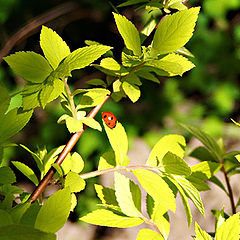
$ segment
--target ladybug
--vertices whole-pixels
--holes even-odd
[[[102,113],[102,118],[107,126],[112,129],[113,128],[116,126],[117,120],[116,116],[112,113],[108,111],[106,111]]]

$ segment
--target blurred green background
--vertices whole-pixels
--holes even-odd
[[[240,138],[240,132],[232,123],[230,118],[239,120],[240,41],[240,0],[207,0],[201,1],[189,0],[188,6],[202,6],[201,11],[193,37],[187,45],[188,49],[194,54],[195,58],[191,59],[197,67],[180,77],[162,78],[160,85],[147,81],[141,86],[142,96],[135,105],[126,99],[118,103],[109,100],[104,106],[102,111],[112,111],[125,126],[131,145],[136,137],[142,138],[151,148],[161,136],[167,133],[183,133],[177,123],[182,122],[200,127],[208,133],[217,138],[222,137],[233,140]],[[19,51],[34,51],[42,54],[39,44],[40,25],[44,24],[58,32],[67,43],[72,50],[84,46],[84,40],[94,40],[114,47],[115,58],[119,60],[123,46],[123,42],[117,31],[112,14],[112,5],[116,6],[124,1],[113,0],[111,5],[108,1],[100,0],[82,0],[76,1],[44,0],[40,1],[20,0],[0,0],[0,57]],[[57,100],[44,109],[37,108],[31,120],[21,133],[15,139],[16,143],[21,143],[33,150],[46,146],[49,151],[53,148],[66,143],[70,137],[65,126],[56,124],[57,119],[63,112]],[[95,170],[100,155],[110,147],[105,134],[87,129],[74,149],[82,155],[86,164],[83,172]],[[24,86],[24,80],[15,75],[3,60],[0,66],[0,79],[13,94]],[[93,78],[104,78],[103,74],[97,71],[92,67],[88,67],[82,70],[74,72],[70,82],[73,89],[88,87],[86,81]],[[96,201],[92,184],[81,195],[80,201],[72,218],[74,221],[78,215],[82,215],[95,207]],[[23,150],[19,148],[9,148],[5,153],[4,158],[6,162],[13,160],[23,161],[34,168],[34,163],[29,155]],[[134,7],[118,8],[118,11],[134,22],[139,30],[142,26],[142,11],[135,11]],[[18,95],[12,99],[11,106],[21,106],[21,97]],[[19,182],[27,181],[15,168]],[[101,121],[100,112],[96,118]],[[92,183],[97,182],[97,179],[91,179]]]

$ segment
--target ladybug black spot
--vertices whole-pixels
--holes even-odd
[[[113,120],[113,117],[111,117],[111,120]]]
[[[106,116],[108,115],[104,115],[104,118],[108,117]]]

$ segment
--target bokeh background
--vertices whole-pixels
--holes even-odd
[[[239,120],[240,60],[240,0],[188,0],[188,6],[201,6],[201,10],[194,35],[187,45],[195,57],[191,59],[197,67],[180,77],[168,78],[161,78],[159,85],[146,80],[141,88],[142,92],[140,100],[134,104],[127,100],[116,103],[108,100],[101,111],[112,111],[123,124],[126,129],[129,139],[130,149],[129,155],[133,162],[145,162],[150,150],[160,137],[169,133],[177,133],[184,134],[189,142],[188,151],[200,143],[195,140],[191,140],[189,135],[178,126],[181,122],[199,127],[216,138],[223,137],[228,150],[239,149],[240,130],[229,119]],[[2,59],[6,55],[19,51],[33,51],[42,54],[39,44],[39,37],[41,25],[45,25],[55,30],[67,43],[72,51],[85,45],[84,40],[94,40],[114,47],[114,54],[116,59],[120,59],[123,42],[116,28],[112,14],[114,7],[124,1],[118,0],[109,1],[101,0],[85,0],[71,1],[49,0],[36,1],[26,0],[0,0],[0,79],[13,95],[24,87],[24,80],[14,74]],[[49,150],[53,148],[66,143],[70,137],[64,125],[59,125],[55,123],[63,112],[58,101],[54,101],[43,110],[37,107],[31,120],[21,133],[17,135],[14,141],[25,145],[32,150],[45,147]],[[79,196],[79,202],[69,221],[59,234],[60,238],[64,240],[87,239],[135,239],[137,230],[116,230],[99,227],[92,227],[82,224],[76,224],[79,217],[96,208],[98,201],[92,185],[98,182],[111,186],[112,182],[111,174],[100,179],[96,178],[88,181],[88,187]],[[96,169],[100,154],[106,151],[110,146],[104,133],[91,130],[86,130],[75,148],[82,156],[85,161],[84,172],[88,172]],[[193,228],[188,229],[185,215],[180,202],[176,215],[171,214],[172,225],[170,239],[191,239],[191,234],[194,234]],[[104,78],[103,74],[97,71],[92,67],[88,67],[82,70],[74,71],[70,81],[72,89],[88,87],[86,81],[95,78]],[[36,169],[33,160],[22,148],[10,148],[5,151],[4,160],[6,164],[13,160],[21,161]],[[224,204],[228,210],[228,200],[223,198],[221,191],[212,186],[216,191],[207,192],[202,195],[209,208],[220,208]],[[120,13],[125,14],[140,30],[143,25],[143,16],[141,11],[135,11],[134,7],[118,8]],[[200,218],[193,206],[194,218],[199,220],[210,231],[214,231],[213,217],[209,215],[205,218]],[[17,175],[18,183],[30,192],[32,187],[28,181],[13,167]],[[12,100],[11,106],[21,106],[21,97],[17,94]],[[235,191],[236,195],[240,192],[236,187]],[[190,164],[197,162],[189,159]],[[101,120],[100,113],[97,119]]]

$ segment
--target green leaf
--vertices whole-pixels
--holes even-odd
[[[88,84],[96,86],[101,86],[106,87],[107,86],[105,82],[101,79],[90,79],[92,80],[88,80],[87,83]]]
[[[71,76],[71,71],[83,68],[94,62],[97,59],[105,53],[111,49],[111,47],[102,45],[93,45],[86,47],[80,48],[76,50],[67,56],[65,59],[58,67],[55,71],[56,77],[59,78],[69,76]]]
[[[143,221],[142,219],[138,218],[129,217],[116,214],[109,210],[104,209],[100,209],[92,212],[83,217],[82,217],[78,220],[81,220],[88,223],[103,226],[113,227],[122,228],[131,227],[139,225],[144,222]]]
[[[12,217],[14,223],[18,224],[20,221],[22,217],[29,207],[30,207],[31,203],[29,202],[27,203],[22,203],[17,205],[13,208],[10,211],[10,213]]]
[[[114,168],[116,165],[115,157],[115,153],[111,151],[107,151],[109,152],[106,152],[101,156],[99,161],[98,170],[101,170],[109,168]]]
[[[11,216],[8,212],[1,209],[0,210],[0,230],[1,228],[1,227],[13,224],[13,221]]]
[[[96,88],[92,89],[84,90],[86,93],[83,94],[79,102],[78,107],[78,108],[82,108],[93,107],[97,105],[98,105],[103,102],[106,96],[110,94],[110,91],[106,89],[100,88]],[[78,93],[77,90],[72,94],[74,95]]]
[[[117,165],[123,165],[126,158],[127,153],[128,149],[128,141],[126,133],[124,128],[120,122],[118,122],[114,128],[110,128],[103,122],[105,129],[106,132],[111,145],[115,153],[116,161]]]
[[[68,129],[68,130],[70,133],[74,133],[79,131],[83,128],[83,124],[82,120],[78,120],[78,119],[72,117],[68,117],[66,120],[66,125]]]
[[[194,56],[187,48],[183,47],[180,48],[175,51],[175,53],[180,54],[185,56],[194,58]]]
[[[30,51],[26,52],[18,52],[9,56],[3,58],[14,71],[15,72],[26,80],[35,83],[40,83],[44,81],[49,75],[51,73],[52,69],[47,60],[42,56],[34,52],[28,52]]]
[[[190,207],[188,201],[187,196],[184,191],[182,187],[174,178],[170,177],[167,178],[176,186],[179,191],[184,207],[186,212],[188,224],[188,227],[190,227],[192,221],[192,217]]]
[[[109,70],[115,71],[119,71],[121,70],[121,66],[117,61],[112,58],[108,57],[110,58],[105,58],[101,60],[100,65],[102,67]]]
[[[134,104],[140,97],[141,93],[139,87],[133,84],[132,84],[128,81],[124,81],[122,85],[122,87],[125,93],[130,99]]]
[[[33,170],[23,163],[16,161],[12,161],[11,163],[23,174],[29,179],[37,186],[38,184],[38,180],[34,172],[33,171]]]
[[[186,178],[199,190],[197,191],[205,191],[210,189],[208,186],[204,181],[211,178],[212,177],[220,170],[221,166],[221,164],[213,162],[204,161],[191,167],[192,173],[191,175]]]
[[[206,148],[202,146],[196,148],[188,155],[190,156],[200,160],[201,161],[209,161],[213,162],[215,161],[214,158],[207,148]]]
[[[167,239],[169,234],[170,228],[169,218],[166,212],[164,215],[162,213],[161,204],[157,202],[154,201],[152,197],[148,194],[147,195],[147,201],[146,199],[147,207],[147,211],[150,218],[157,226],[163,235],[165,239]]]
[[[117,200],[122,211],[122,212],[128,216],[135,217],[141,217],[141,192],[138,186],[133,183],[130,179],[119,173],[115,172],[115,188]]]
[[[71,206],[71,197],[70,190],[68,189],[64,189],[58,191],[51,196],[45,203],[41,208],[37,216],[35,224],[35,228],[36,228],[43,231],[54,233],[63,227],[69,215]]]
[[[220,227],[216,230],[216,240],[224,240],[228,239],[235,240],[239,240],[240,229],[239,224],[239,213],[237,213],[235,214],[226,220],[226,222],[222,223]]]
[[[83,170],[84,166],[84,162],[81,156],[81,155],[76,152],[74,152],[71,157],[72,166],[71,169],[72,172],[79,173]]]
[[[6,112],[8,108],[10,103],[10,99],[11,99],[9,94],[6,88],[2,82],[0,82],[0,93],[1,91],[0,98],[0,116],[1,116]]]
[[[1,167],[0,170],[0,185],[6,184],[10,184],[16,182],[16,178],[14,173],[9,167],[3,166],[5,167]]]
[[[191,38],[200,9],[199,7],[195,7],[186,10],[180,11],[171,15],[169,15],[162,20],[159,25],[154,35],[152,46],[152,50],[151,50],[153,55],[158,54],[164,54],[172,52],[184,46],[189,40]]]
[[[47,233],[34,228],[30,226],[22,225],[8,225],[10,226],[5,226],[0,228],[0,240],[24,240],[34,239],[41,240],[56,240],[56,235],[52,233]]]
[[[32,115],[33,111],[22,111],[20,108],[19,110],[15,108],[16,109],[14,109],[10,111],[2,117],[0,119],[0,142],[4,142],[17,133],[25,126],[30,119]]]
[[[160,205],[161,205],[161,212],[163,215],[166,211],[171,210],[175,213],[176,207],[174,195],[172,191],[169,187],[167,183],[158,175],[157,174],[147,170],[141,169],[137,169],[139,170],[133,170],[134,175],[136,176],[138,180],[141,185],[146,191],[154,200],[156,202]]]
[[[38,213],[41,208],[41,207],[38,202],[36,202],[30,205],[30,206],[25,212],[22,217],[20,221],[20,224],[28,225],[30,226],[34,226]]]
[[[199,129],[195,127],[189,126],[182,124],[181,125],[184,129],[188,131],[192,134],[206,146],[215,159],[216,161],[220,161],[218,160],[221,159],[221,155],[223,154],[221,149],[215,140],[209,135]]]
[[[69,187],[71,192],[78,192],[82,191],[85,187],[86,183],[85,182],[77,173],[73,172],[69,172],[66,177],[65,180],[65,188]]]
[[[157,83],[161,83],[160,82],[157,77],[155,77],[151,72],[150,74],[150,70],[149,72],[147,68],[143,69],[145,68],[138,70],[136,73],[138,76],[144,79],[146,79]]]
[[[195,232],[196,234],[195,239],[198,240],[212,240],[211,236],[206,232],[202,230],[198,224],[197,223],[196,221],[195,223]]]
[[[141,55],[141,48],[140,37],[137,29],[136,28],[126,17],[119,14],[113,13],[118,30],[122,37],[126,46],[128,49],[133,51],[134,55],[138,55],[137,56]]]
[[[73,193],[71,193],[71,207],[70,211],[72,211],[73,213],[75,206],[76,208],[77,202],[77,198],[75,194]]]
[[[187,71],[191,70],[191,69],[196,66],[186,58],[180,55],[173,53],[171,53],[164,57],[159,60],[153,60],[146,63],[146,66],[150,66],[163,70],[167,72],[172,76],[180,75],[181,76]]]
[[[183,159],[176,155],[170,152],[167,152],[165,156],[164,156],[162,160],[162,164],[163,170],[167,173],[178,175],[183,175],[187,176],[191,174],[191,169],[188,165]]]
[[[141,229],[139,232],[136,240],[164,240],[164,238],[158,233],[150,229]]]
[[[176,181],[177,181],[182,188],[185,193],[186,194],[188,198],[190,198],[199,211],[201,212],[203,216],[205,216],[203,204],[201,199],[200,194],[196,188],[186,179],[182,177],[178,176],[175,176]]]
[[[181,158],[183,158],[184,154],[184,149],[186,145],[186,143],[184,137],[180,135],[172,134],[170,134],[163,137],[156,143],[151,152],[146,164],[150,166],[157,166],[162,163],[161,161],[167,152],[170,152],[180,157]],[[157,162],[160,161],[159,163]]]
[[[215,176],[214,176],[212,177],[211,177],[210,181],[215,184],[219,187],[227,194],[228,194],[228,193],[225,187],[221,181]]]
[[[121,212],[121,208],[120,208],[116,198],[116,194],[114,189],[108,188],[101,185],[95,184],[94,186],[97,193],[98,198],[100,199],[103,205],[111,209],[115,210],[119,212]]]
[[[56,171],[59,175],[61,178],[64,174],[64,173],[61,167],[61,166],[56,163],[53,163],[52,166]]]
[[[61,61],[70,54],[70,50],[66,43],[56,32],[51,29],[46,27],[47,26],[42,26],[42,28],[40,36],[40,45],[46,58],[54,69],[56,69]]]
[[[95,129],[99,131],[102,131],[102,127],[101,126],[94,118],[90,117],[87,117],[83,119],[83,123],[89,127]]]

